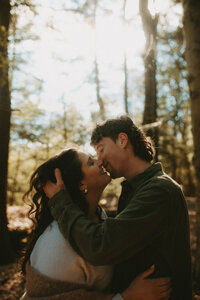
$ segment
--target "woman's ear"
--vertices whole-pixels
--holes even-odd
[[[87,186],[83,183],[81,182],[79,186],[80,191],[85,195],[86,193],[87,195],[88,189],[87,191]]]
[[[82,191],[84,190],[84,184],[81,182],[79,185],[79,190]]]

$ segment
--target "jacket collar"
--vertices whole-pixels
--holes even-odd
[[[132,187],[130,188],[134,189],[140,184],[144,182],[155,175],[156,173],[160,173],[161,176],[163,173],[163,171],[162,166],[160,162],[155,162],[157,163],[154,163],[148,168],[143,172],[135,176],[128,180],[124,180],[121,184],[124,189],[125,186]]]

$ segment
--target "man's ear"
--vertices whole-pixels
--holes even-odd
[[[129,141],[128,136],[126,133],[119,133],[117,140],[118,141],[116,141],[121,148],[125,149],[128,143],[128,139]]]

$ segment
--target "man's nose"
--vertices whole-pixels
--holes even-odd
[[[103,162],[102,158],[99,158],[99,156],[97,160],[97,164],[100,168],[103,164]]]

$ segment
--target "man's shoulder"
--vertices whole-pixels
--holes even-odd
[[[144,182],[143,183],[141,186],[138,186],[138,192],[142,190],[148,190],[153,192],[154,190],[166,192],[167,194],[182,193],[182,189],[180,185],[178,183],[165,173],[163,172],[157,172],[159,173],[155,174],[150,178]]]
[[[156,172],[147,180],[146,184],[159,185],[163,186],[163,187],[167,186],[166,187],[170,186],[168,187],[180,188],[180,185],[172,178],[164,172],[162,170],[158,170],[160,171]]]

